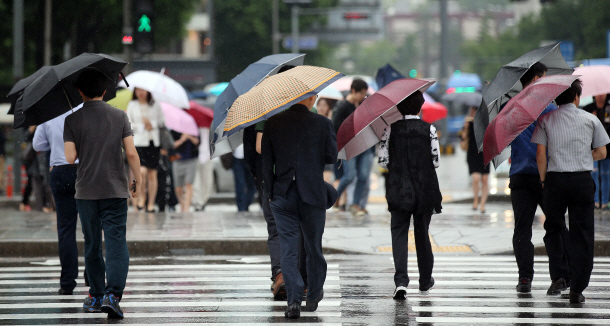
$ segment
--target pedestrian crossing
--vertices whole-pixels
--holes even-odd
[[[436,255],[433,275],[437,283],[427,296],[418,293],[417,264],[414,254],[409,263],[410,283],[405,301],[392,300],[394,268],[390,255],[329,255],[325,297],[316,312],[303,312],[298,324],[335,326],[346,325],[525,325],[551,324],[556,325],[610,325],[610,258],[596,258],[590,285],[584,294],[588,300],[582,305],[569,305],[566,291],[560,296],[545,296],[550,283],[548,272],[548,260],[543,257],[536,257],[532,294],[516,294],[517,270],[513,256]],[[269,263],[241,263],[217,259],[193,260],[173,259],[134,261],[130,267],[125,294],[121,304],[126,316],[120,324],[157,325],[293,325],[291,321],[284,319],[285,301],[274,301],[270,290]],[[11,265],[0,263],[0,325],[46,325],[69,324],[94,325],[109,323],[105,314],[83,312],[82,303],[88,289],[82,283],[82,267],[75,295],[57,295],[60,266],[35,266],[26,262]]]

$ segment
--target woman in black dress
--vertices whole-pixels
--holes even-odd
[[[488,177],[490,170],[490,165],[485,166],[484,163],[483,153],[478,151],[472,122],[477,109],[478,108],[470,108],[470,113],[465,122],[462,137],[468,136],[467,162],[469,168],[469,172],[472,178],[472,187],[474,195],[473,200],[473,210],[477,210],[480,204],[480,212],[485,214],[485,206],[488,196],[489,189],[488,182]],[[479,190],[481,190],[480,198],[479,195]]]

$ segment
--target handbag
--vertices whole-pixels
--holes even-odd
[[[233,154],[234,153],[230,152],[220,156],[221,163],[224,169],[228,170],[232,168],[233,164]]]

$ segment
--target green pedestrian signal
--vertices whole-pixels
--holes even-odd
[[[147,15],[142,15],[140,19],[138,21],[138,31],[141,32],[150,32],[151,30],[151,22],[150,17],[149,19]]]
[[[413,70],[410,70],[409,75],[412,79],[413,78],[417,77],[417,71],[416,69],[411,69]]]

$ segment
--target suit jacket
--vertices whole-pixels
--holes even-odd
[[[269,200],[276,196],[285,197],[287,191],[292,182],[295,182],[301,201],[317,207],[327,209],[327,189],[324,183],[323,174],[325,164],[336,163],[338,154],[335,134],[332,123],[328,118],[311,112],[303,105],[297,104],[286,110],[268,119],[265,125],[262,142],[262,150],[264,190]]]

